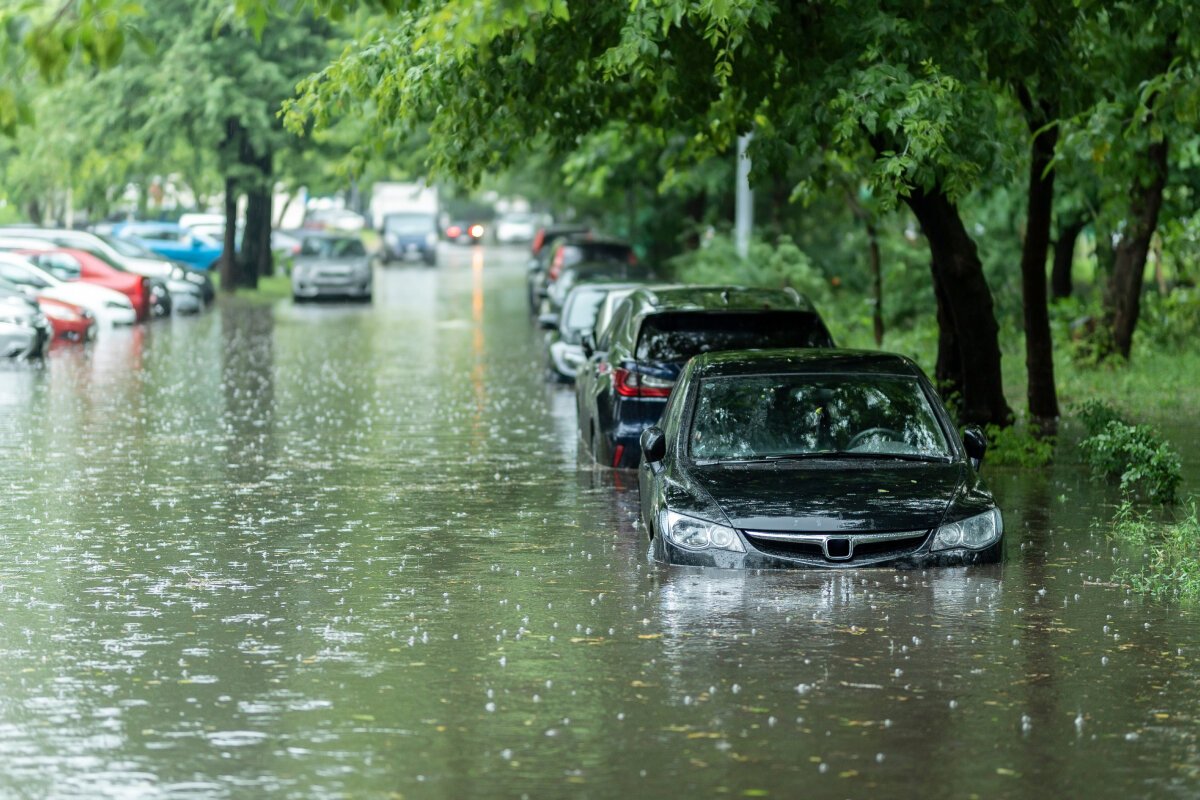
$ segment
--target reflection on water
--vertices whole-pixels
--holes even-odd
[[[1006,514],[1009,553],[1000,566],[919,572],[731,573],[665,568],[648,560],[632,476],[578,463],[570,388],[544,385],[539,335],[527,325],[521,252],[447,247],[440,265],[379,268],[373,305],[253,306],[229,301],[197,318],[156,322],[75,350],[57,349],[45,366],[0,372],[0,796],[120,797],[563,796],[914,796],[1194,796],[1200,787],[1195,727],[1196,627],[1190,610],[1150,604],[1110,584],[1112,547],[1089,523],[1108,514],[1109,493],[1071,462],[1037,474],[994,470],[990,479]]]

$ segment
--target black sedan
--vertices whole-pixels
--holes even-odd
[[[659,423],[643,431],[639,480],[641,517],[657,559],[672,564],[737,568],[802,568],[880,566],[917,567],[997,561],[1002,553],[1002,516],[978,470],[987,443],[979,429],[969,427],[961,440],[928,378],[906,357],[876,352],[795,349],[714,353],[696,357],[684,369]]]
[[[630,469],[638,464],[640,432],[658,420],[675,381],[687,360],[702,352],[753,348],[830,347],[834,345],[820,316],[806,299],[791,289],[756,289],[734,286],[671,286],[638,288],[622,301],[607,329],[596,338],[586,335],[582,346],[588,361],[576,371],[577,418],[584,448],[601,465]]]

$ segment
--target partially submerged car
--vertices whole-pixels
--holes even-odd
[[[304,231],[298,234],[302,240],[292,268],[292,294],[295,301],[334,296],[369,302],[372,298],[373,278],[369,257],[361,240],[358,236],[321,232]]]
[[[40,358],[45,355],[53,335],[52,327],[36,300],[24,293],[0,284],[0,358]]]
[[[585,335],[583,347],[589,361],[576,372],[577,417],[584,448],[597,463],[616,468],[635,467],[638,462],[640,433],[659,419],[672,387],[685,363],[693,356],[710,351],[753,348],[830,347],[834,345],[824,322],[808,300],[791,289],[755,289],[737,286],[638,287],[620,302],[610,323],[597,340]]]
[[[913,567],[981,563],[1000,559],[1004,524],[991,492],[978,473],[987,443],[981,431],[969,427],[961,439],[926,375],[907,357],[878,352],[795,349],[713,353],[696,357],[685,367],[659,423],[646,429],[641,437],[643,456],[639,466],[640,514],[656,559],[672,564],[740,568],[797,568],[881,566]]]

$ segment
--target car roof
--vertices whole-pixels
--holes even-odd
[[[631,293],[630,298],[638,314],[656,311],[729,311],[793,310],[816,311],[811,303],[792,288],[774,289],[756,288],[732,285],[693,286],[681,285],[670,287],[642,287]]]
[[[693,374],[695,378],[767,374],[823,374],[836,373],[845,374],[925,376],[918,365],[906,356],[882,351],[808,348],[793,349],[714,351],[696,356],[693,360]]]

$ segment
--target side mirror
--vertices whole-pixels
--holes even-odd
[[[987,447],[987,439],[982,430],[977,426],[969,426],[963,432],[963,440],[966,451],[973,467],[977,470],[981,467]]]
[[[659,462],[664,458],[666,449],[666,439],[663,430],[655,425],[643,430],[640,436],[640,445],[646,461],[651,464]]]
[[[559,322],[558,315],[553,313],[540,314],[537,320],[539,328],[546,330],[557,330],[559,326],[558,323]]]
[[[591,358],[595,351],[595,341],[594,334],[590,332],[583,334],[581,342],[581,347],[586,358]]]

